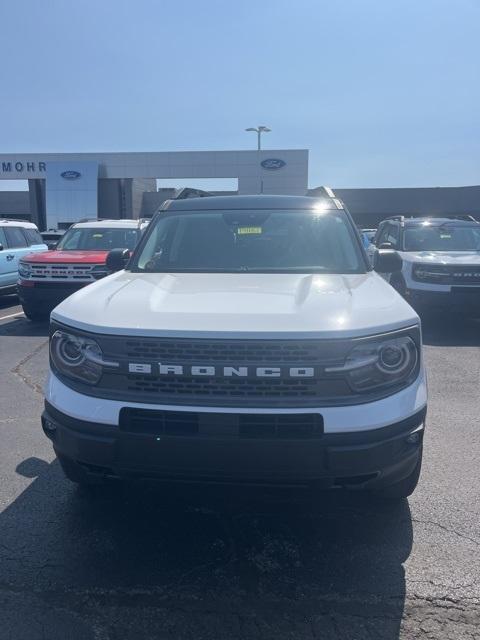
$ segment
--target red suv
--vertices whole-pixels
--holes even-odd
[[[19,268],[18,293],[25,315],[32,320],[42,320],[49,316],[52,309],[64,299],[77,290],[107,275],[106,259],[110,250],[123,248],[132,252],[148,223],[143,220],[94,220],[74,224],[65,233],[54,250],[29,254],[20,261]]]

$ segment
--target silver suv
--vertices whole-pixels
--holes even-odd
[[[402,294],[418,311],[440,308],[452,310],[480,310],[480,225],[472,216],[459,216],[443,218],[407,218],[403,216],[396,216],[385,220],[380,224],[369,252],[371,256],[378,249],[395,249],[402,260],[402,269],[395,274],[384,273],[386,278],[398,292]]]

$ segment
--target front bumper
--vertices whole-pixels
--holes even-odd
[[[41,311],[50,311],[54,308],[69,296],[75,292],[92,282],[71,283],[65,282],[49,282],[25,281],[19,280],[17,284],[17,290],[20,301],[22,305]]]
[[[243,435],[232,427],[232,414],[222,414],[204,414],[203,427],[193,435],[188,433],[166,434],[152,422],[145,426],[133,424],[108,425],[74,418],[60,411],[47,402],[41,421],[45,433],[51,440],[57,454],[81,466],[88,475],[96,477],[137,478],[156,478],[166,480],[221,483],[313,486],[323,488],[381,488],[407,477],[414,469],[421,454],[426,412],[426,406],[404,420],[374,430],[338,433],[325,433],[311,437],[287,437]]]

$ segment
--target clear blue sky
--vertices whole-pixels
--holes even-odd
[[[480,0],[17,0],[0,2],[0,152],[246,149],[255,145],[254,135],[245,133],[244,127],[267,123],[273,131],[265,137],[265,148],[310,148],[310,186],[329,184],[336,187],[465,185],[480,183]]]

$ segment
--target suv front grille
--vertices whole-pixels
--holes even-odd
[[[431,265],[418,263],[413,265],[412,277],[415,281],[433,284],[456,285],[461,285],[480,284],[480,265]]]
[[[347,405],[370,402],[391,394],[388,388],[369,393],[353,391],[342,366],[353,347],[365,339],[274,339],[270,340],[250,339],[194,339],[118,336],[85,333],[97,341],[102,351],[104,360],[119,363],[116,367],[105,368],[100,380],[94,387],[70,380],[65,383],[82,393],[103,398],[127,402],[196,407],[298,408]],[[419,340],[418,330],[412,327],[411,332],[414,339]]]
[[[169,404],[228,406],[315,406],[320,402],[352,396],[352,392],[344,377],[339,374],[325,374],[325,367],[341,364],[352,345],[350,341],[330,340],[228,340],[148,338],[139,339],[107,337],[101,336],[98,341],[107,360],[122,361],[118,370],[104,373],[98,386],[111,397]],[[183,366],[184,375],[159,375],[158,363]],[[287,374],[291,367],[312,367],[316,374],[311,377],[304,376],[294,377]],[[280,377],[269,376],[263,377],[255,375],[257,367],[277,367],[281,369]],[[247,368],[249,374],[243,377],[237,375],[223,376],[223,366]],[[153,367],[151,373],[129,372],[127,363],[149,364]],[[215,375],[191,375],[189,369],[193,366],[215,367]]]
[[[107,270],[93,270],[98,265],[86,264],[42,264],[30,263],[31,273],[27,279],[40,282],[45,281],[74,282],[78,281],[85,282],[92,282],[108,274]]]

